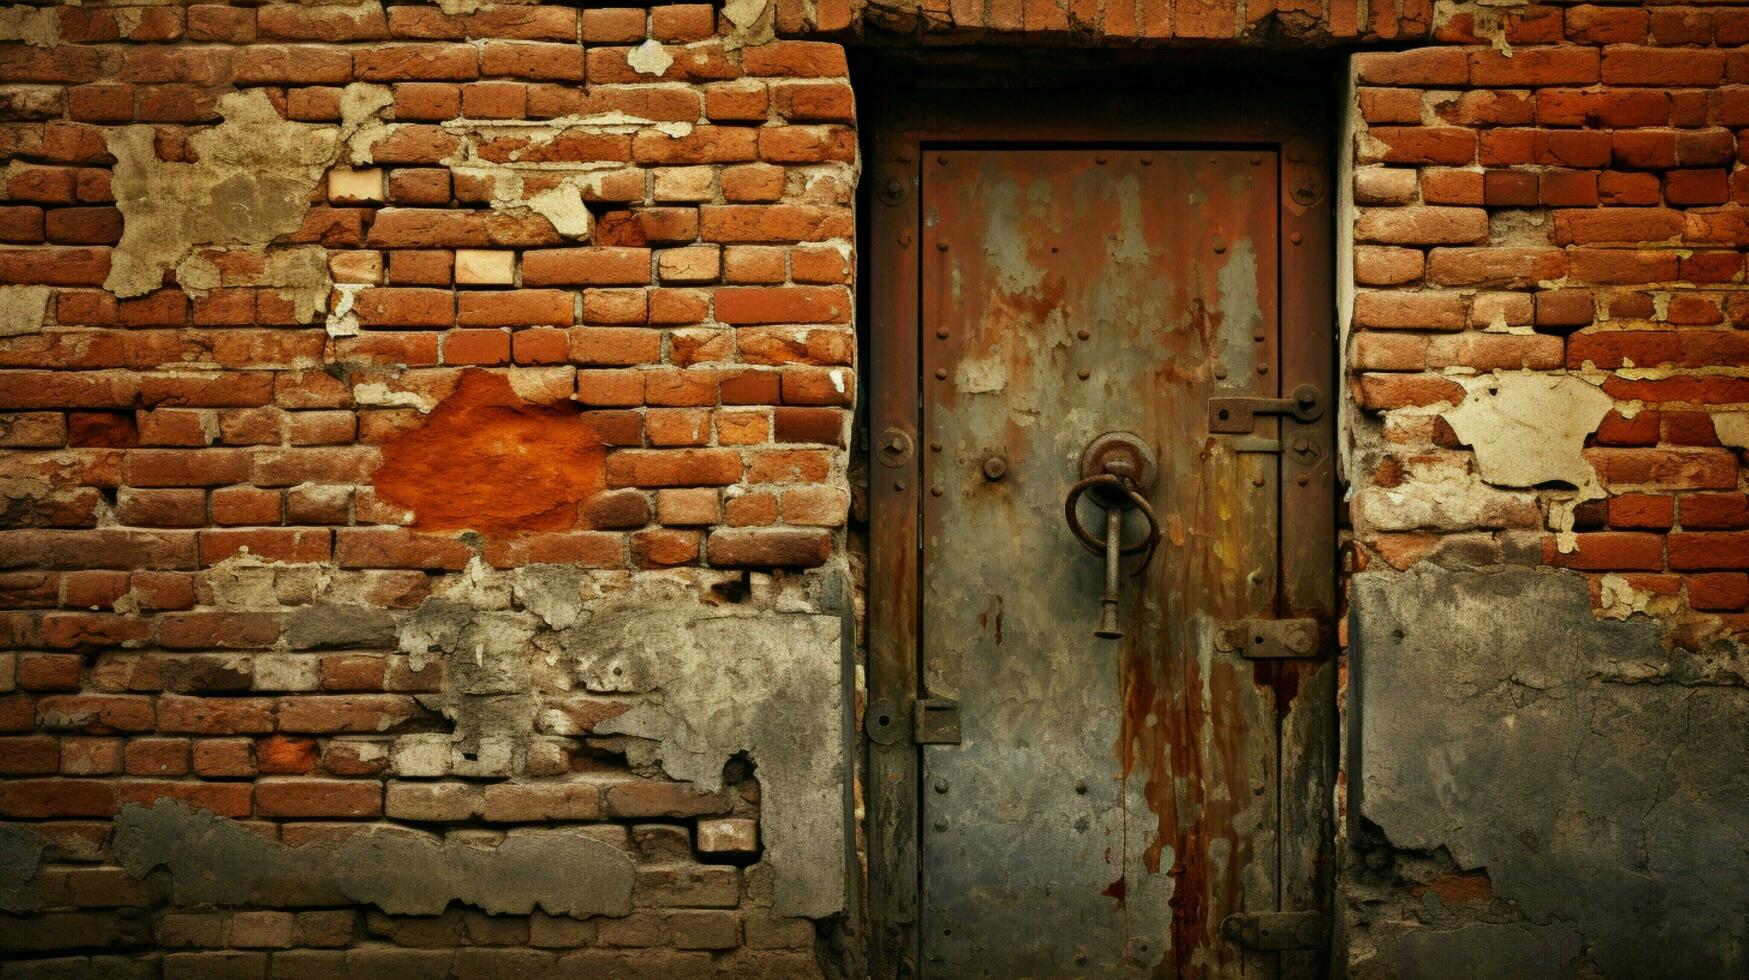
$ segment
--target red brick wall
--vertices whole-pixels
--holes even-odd
[[[504,6],[451,15],[425,4],[13,8],[25,40],[0,43],[0,153],[9,159],[0,206],[1,343],[0,726],[0,821],[18,821],[50,841],[28,916],[0,922],[0,947],[119,975],[158,959],[82,961],[89,950],[168,950],[165,971],[260,970],[274,947],[353,951],[274,956],[284,967],[335,976],[343,957],[369,951],[368,969],[441,969],[454,946],[538,947],[542,963],[580,946],[570,970],[686,975],[719,969],[792,975],[812,968],[812,926],[771,915],[749,829],[760,808],[751,781],[704,794],[591,746],[592,727],[627,707],[536,677],[536,730],[501,762],[448,760],[444,670],[400,649],[392,622],[456,582],[548,562],[589,569],[588,588],[624,589],[628,572],[673,569],[702,596],[752,570],[817,567],[831,560],[849,504],[844,468],[855,381],[850,293],[856,148],[845,54],[839,44],[773,40],[773,12],[741,30],[708,3],[644,7]],[[594,823],[639,863],[634,913],[605,923],[451,910],[435,924],[360,909],[134,914],[172,897],[115,868],[108,821],[124,806],[169,799],[212,810],[294,846],[383,823],[490,842],[529,824]],[[148,126],[155,160],[146,196],[172,196],[185,180],[237,184],[175,217],[211,208],[220,228],[189,236],[160,227],[122,244],[131,221],[113,141],[130,126]],[[288,192],[257,178],[340,124],[345,145]],[[275,114],[306,129],[227,129],[230,94],[265,95]],[[116,285],[117,258],[151,254],[169,270],[137,295]],[[589,213],[587,231],[565,233],[527,201],[548,192]],[[314,250],[332,282],[284,279],[274,265]],[[231,234],[289,192],[289,228]],[[352,97],[377,99],[375,111],[349,117]]]
[[[553,685],[535,696],[562,718],[506,763],[458,772],[408,760],[445,728],[444,679],[400,648],[395,625],[430,598],[537,563],[584,567],[600,593],[652,576],[723,596],[773,570],[843,565],[853,365],[854,115],[842,41],[1409,46],[1356,56],[1351,388],[1356,565],[1406,568],[1428,559],[1576,567],[1591,576],[1599,606],[1666,614],[1700,640],[1734,635],[1749,604],[1749,503],[1721,415],[1749,402],[1743,375],[1745,195],[1738,130],[1749,125],[1749,12],[1732,4],[1619,6],[1165,0],[781,0],[620,8],[511,4],[452,14],[426,4],[16,7],[0,21],[0,312],[0,605],[0,818],[48,839],[31,914],[0,921],[0,948],[99,973],[295,970],[484,968],[501,961],[673,975],[717,969],[795,973],[812,967],[813,925],[769,914],[769,886],[734,833],[761,814],[755,784],[702,795],[588,741],[609,706]],[[386,824],[493,841],[508,827],[585,823],[615,835],[641,869],[633,916],[602,923],[452,910],[434,922],[360,908],[174,911],[161,887],[116,867],[109,820],[126,804],[180,798],[292,845]],[[1516,437],[1486,411],[1466,443],[1443,414],[1522,369],[1600,390],[1612,405],[1573,449],[1596,476],[1583,492],[1491,482],[1477,460]],[[122,236],[148,226],[116,205],[129,126],[147,126],[151,196],[173,199],[198,174],[206,197],[121,251]],[[213,142],[238,96],[266,100],[272,115]],[[304,183],[298,157],[321,130],[340,143]],[[291,213],[288,228],[254,227],[243,213]]]
[[[1600,603],[1631,603],[1624,586],[1658,608],[1720,615],[1699,630],[1736,632],[1749,596],[1742,528],[1749,525],[1737,449],[1723,444],[1714,417],[1735,412],[1749,397],[1742,369],[1749,351],[1739,330],[1749,319],[1743,285],[1749,191],[1739,137],[1749,115],[1749,12],[1728,6],[1534,6],[1454,16],[1435,26],[1432,46],[1356,57],[1355,296],[1350,360],[1359,407],[1383,420],[1356,484],[1392,490],[1405,484],[1405,470],[1477,470],[1471,452],[1441,415],[1498,371],[1580,378],[1613,403],[1582,449],[1600,486],[1579,496],[1570,539],[1558,539],[1571,491],[1520,487],[1483,519],[1422,527],[1355,514],[1362,545],[1375,557],[1402,568],[1438,550],[1441,536],[1486,530],[1498,559],[1582,569],[1592,576]],[[1550,447],[1533,439],[1522,450],[1534,454]]]

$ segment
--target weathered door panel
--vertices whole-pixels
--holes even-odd
[[[1274,149],[939,149],[921,159],[920,344],[920,693],[960,702],[961,744],[922,746],[920,933],[925,974],[992,977],[1106,975],[1274,976],[1279,954],[1247,953],[1219,936],[1228,913],[1278,908],[1280,881],[1277,674],[1215,644],[1220,622],[1278,613],[1280,467],[1274,419],[1261,418],[1254,436],[1209,436],[1207,399],[1220,395],[1278,395],[1278,156]],[[1087,442],[1110,429],[1134,431],[1157,452],[1160,474],[1148,496],[1166,537],[1145,574],[1125,582],[1123,640],[1094,639],[1103,567],[1073,541],[1062,508]],[[1140,515],[1129,515],[1127,535],[1141,534]],[[1095,508],[1083,506],[1088,526],[1101,528]]]

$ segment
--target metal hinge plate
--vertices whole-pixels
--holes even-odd
[[[1291,911],[1287,912],[1248,912],[1229,915],[1223,922],[1222,935],[1229,941],[1252,950],[1265,951],[1316,948],[1322,945],[1326,929],[1325,919],[1320,913],[1313,911]]]
[[[923,698],[914,702],[910,717],[909,733],[914,744],[957,744],[961,743],[959,707],[956,701],[942,698]],[[864,729],[871,741],[881,745],[889,745],[899,741],[906,733],[903,714],[891,699],[881,698],[869,705],[864,714]]]
[[[1255,434],[1257,415],[1280,415],[1289,416],[1301,423],[1309,423],[1321,417],[1324,410],[1323,395],[1315,385],[1299,385],[1289,398],[1273,398],[1242,396],[1230,396],[1209,399],[1209,432],[1216,434]]]
[[[959,706],[956,701],[943,698],[924,698],[917,701],[913,715],[913,739],[916,744],[959,744],[961,740]]]
[[[1319,626],[1314,618],[1295,619],[1246,619],[1221,624],[1216,635],[1216,649],[1253,659],[1310,658],[1319,654]]]

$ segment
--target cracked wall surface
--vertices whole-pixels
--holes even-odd
[[[1729,350],[1744,319],[1742,254],[1741,193],[1734,163],[1699,146],[1735,146],[1736,114],[1713,110],[1739,84],[1728,68],[1744,11],[1446,4],[1433,12],[1433,45],[1351,59],[1352,101],[1344,117],[1343,311],[1348,399],[1342,440],[1349,504],[1345,810],[1334,965],[1352,977],[1730,975],[1744,971],[1743,904],[1731,882],[1749,869],[1741,762],[1722,747],[1745,722],[1743,505],[1742,358]],[[1716,182],[1699,194],[1682,187],[1695,178]],[[1636,152],[1663,139],[1669,152]]]
[[[1375,826],[1392,847],[1419,852],[1444,847],[1457,868],[1486,874],[1492,896],[1510,904],[1509,922],[1489,922],[1487,910],[1457,927],[1392,937],[1349,961],[1353,975],[1450,976],[1522,972],[1537,976],[1725,976],[1743,971],[1749,900],[1736,884],[1749,853],[1749,820],[1740,804],[1749,790],[1749,773],[1735,753],[1715,748],[1737,743],[1749,720],[1749,657],[1726,638],[1684,643],[1644,617],[1628,621],[1595,620],[1584,578],[1575,572],[1524,568],[1487,570],[1420,568],[1409,573],[1369,572],[1354,577],[1350,690],[1353,731],[1351,813]],[[1417,925],[1418,903],[1357,910],[1362,932]]]
[[[1173,61],[1179,50],[1362,48],[1345,71],[1338,255],[1345,569],[1352,570],[1346,786],[1331,965],[1363,977],[1734,975],[1743,959],[1743,635],[1749,631],[1749,351],[1744,347],[1749,13],[1743,4],[964,2],[769,0],[634,4],[344,2],[0,5],[0,909],[1,972],[55,976],[539,974],[630,977],[858,975],[857,790],[845,726],[858,705],[857,475],[855,326],[857,104],[846,47],[939,49],[963,63],[984,47],[1099,48],[1100,59]]]

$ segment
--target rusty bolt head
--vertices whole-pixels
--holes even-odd
[[[1000,480],[1006,474],[1008,466],[1005,458],[999,455],[993,455],[983,460],[982,471],[986,479],[992,481]]]

